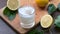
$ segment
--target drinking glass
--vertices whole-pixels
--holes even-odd
[[[18,13],[20,17],[20,23],[21,27],[26,28],[32,28],[35,24],[35,9],[33,7],[29,6],[24,6],[18,9]]]

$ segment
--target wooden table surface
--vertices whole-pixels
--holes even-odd
[[[46,7],[45,9],[43,9],[39,8],[35,2],[34,0],[20,0],[20,5],[23,6],[29,5],[34,7],[35,9],[35,27],[39,22],[40,20],[43,15],[48,14]],[[15,19],[12,21],[8,20],[8,18],[7,17],[3,15],[3,10],[5,8],[3,8],[1,9],[0,10],[0,14],[3,19],[9,23],[7,24],[9,24],[16,30],[20,33],[24,33],[23,34],[29,31],[31,29],[25,29],[20,26],[20,22],[19,15],[17,13]],[[57,5],[60,1],[60,0],[53,0],[48,3],[54,3],[56,7]]]

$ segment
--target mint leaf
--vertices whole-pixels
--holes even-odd
[[[59,12],[60,10],[60,3],[59,3],[57,9],[58,7]]]
[[[8,7],[6,7],[3,12],[4,15],[9,16],[10,14],[10,9],[9,11]]]
[[[51,14],[55,12],[56,10],[56,6],[55,8],[54,4],[49,4],[48,9],[48,13]]]
[[[29,34],[34,34],[38,31],[37,30],[33,30],[28,33]]]
[[[38,31],[40,32],[36,32],[35,34],[44,34],[44,32],[42,31]]]
[[[30,31],[28,34],[44,34],[44,32],[43,31],[39,31],[35,29],[35,30]]]
[[[60,15],[58,16],[56,17],[58,18],[56,18],[54,23],[56,27],[59,27],[60,29]]]
[[[8,17],[9,20],[13,20],[15,17],[18,11],[17,10],[13,11],[11,10],[7,7],[6,7],[3,12],[4,15]]]
[[[16,15],[14,14],[10,14],[10,16],[8,16],[9,20],[13,20],[14,19]]]

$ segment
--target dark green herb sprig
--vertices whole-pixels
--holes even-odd
[[[49,4],[47,10],[48,8],[48,13],[51,14],[55,12],[56,10],[56,8],[54,4]]]
[[[30,31],[28,34],[44,34],[44,31],[39,31],[35,29],[35,30]]]
[[[15,11],[8,9],[10,8],[6,7],[3,12],[4,15],[8,17],[9,20],[13,20],[15,17],[18,11],[19,10],[13,10]]]
[[[55,20],[54,25],[55,23],[55,26],[60,28],[60,16],[59,14]]]
[[[57,9],[60,11],[60,4],[59,2]]]

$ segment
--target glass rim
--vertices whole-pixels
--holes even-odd
[[[32,13],[28,15],[31,15],[35,13],[35,11],[34,7],[30,6],[23,6],[19,8],[18,9],[18,13],[24,15],[26,14],[23,14],[19,11],[22,7],[22,9],[28,7],[32,8]]]

